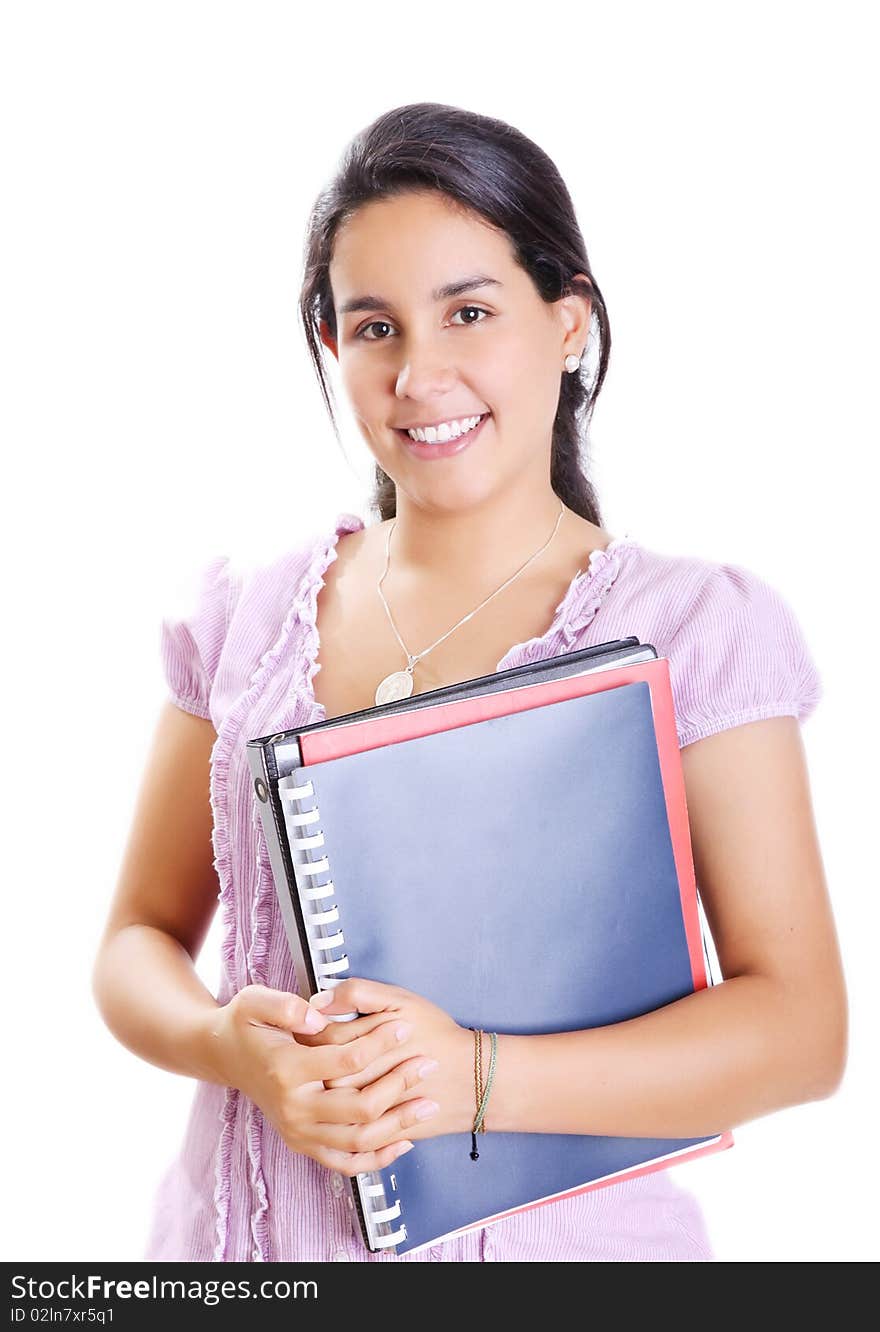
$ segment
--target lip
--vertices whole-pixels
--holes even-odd
[[[434,444],[423,443],[412,440],[406,430],[395,429],[395,433],[401,438],[408,451],[415,457],[428,460],[450,457],[465,451],[480,435],[486,423],[491,417],[491,413],[485,413],[476,427],[456,439]]]

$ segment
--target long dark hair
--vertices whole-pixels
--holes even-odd
[[[335,177],[322,192],[311,210],[304,249],[304,273],[299,306],[309,351],[337,439],[339,435],[325,369],[321,328],[322,320],[335,340],[338,335],[329,274],[336,230],[362,205],[382,198],[422,190],[439,191],[508,233],[518,263],[530,276],[540,297],[549,304],[578,289],[592,301],[591,325],[599,350],[593,374],[586,380],[584,361],[577,373],[562,372],[561,391],[552,433],[551,484],[557,496],[584,519],[602,525],[597,495],[581,464],[587,462],[590,419],[606,373],[611,342],[606,305],[592,273],[570,195],[553,161],[530,139],[503,121],[444,104],[427,102],[405,105],[386,112],[356,136],[345,151]],[[378,463],[372,505],[383,521],[396,514],[396,486]]]

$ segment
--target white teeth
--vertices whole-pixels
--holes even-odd
[[[429,443],[444,442],[457,438],[473,429],[482,419],[482,415],[443,423],[436,427],[430,426],[424,429],[411,429],[406,432],[413,441]]]

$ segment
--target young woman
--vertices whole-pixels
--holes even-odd
[[[147,1259],[410,1261],[364,1248],[346,1207],[346,1176],[387,1165],[421,1137],[469,1133],[474,1117],[473,1034],[418,993],[354,977],[337,986],[329,1012],[362,1012],[356,1021],[334,1024],[298,995],[244,755],[248,738],[372,706],[388,676],[421,691],[614,638],[637,635],[670,661],[697,876],[725,981],[628,1023],[538,1037],[500,1032],[486,1130],[661,1137],[712,1135],[785,1106],[830,1095],[839,1084],[846,1056],[847,1004],[838,947],[815,831],[799,727],[820,698],[820,681],[791,608],[769,585],[743,567],[661,554],[603,528],[595,492],[580,465],[583,435],[605,375],[610,347],[609,320],[565,186],[547,155],[508,125],[441,104],[414,104],[389,111],[356,139],[311,217],[301,309],[311,353],[329,409],[323,354],[332,355],[363,437],[376,460],[378,522],[341,513],[334,526],[244,577],[223,557],[208,564],[194,614],[162,626],[169,689],[95,972],[95,994],[106,1024],[129,1049],[160,1067],[198,1079],[186,1140],[159,1188]],[[663,1170],[534,1208],[412,1255],[412,1261],[711,1260],[714,1256],[697,1201]],[[216,907],[218,875],[224,932],[221,986],[215,1001],[193,967]]]

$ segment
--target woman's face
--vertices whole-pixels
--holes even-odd
[[[364,204],[338,231],[329,273],[339,336],[335,344],[324,324],[321,338],[337,357],[344,386],[363,437],[379,464],[416,506],[456,511],[477,504],[509,487],[549,487],[551,438],[566,354],[583,354],[589,332],[590,304],[584,297],[568,297],[549,305],[541,300],[528,274],[515,261],[509,239],[479,216],[459,209],[438,192],[419,192]],[[445,423],[485,415],[478,429],[447,443],[412,443],[401,427]],[[451,295],[439,289],[464,282],[466,287]]]

